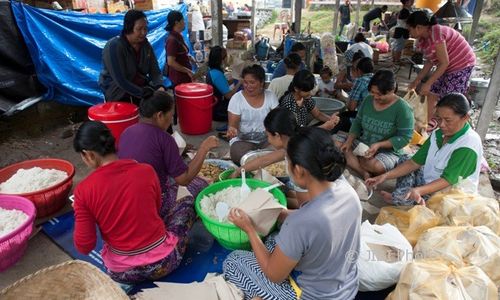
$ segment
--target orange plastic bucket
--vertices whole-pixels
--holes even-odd
[[[213,89],[211,85],[200,83],[186,83],[175,86],[175,98],[180,129],[182,133],[193,135],[199,135],[204,134],[210,131],[212,127],[212,109],[217,101],[213,94]]]

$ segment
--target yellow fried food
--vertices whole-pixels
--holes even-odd
[[[208,163],[203,163],[202,167],[199,173],[202,177],[205,177],[213,180],[214,181],[218,180],[220,173],[221,173],[225,170],[217,165]]]

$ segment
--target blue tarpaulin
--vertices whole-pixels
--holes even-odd
[[[104,96],[98,85],[98,80],[102,65],[102,51],[107,41],[113,37],[119,35],[122,29],[124,14],[86,14],[75,12],[64,12],[35,8],[13,0],[11,6],[18,26],[22,34],[35,66],[36,72],[39,80],[47,89],[44,99],[57,101],[65,104],[78,105],[93,105],[104,101]],[[149,31],[147,37],[154,49],[161,68],[165,62],[165,40],[168,34],[164,29],[166,25],[168,13],[173,9],[182,11],[187,25],[187,7],[184,3],[173,8],[146,12]],[[184,33],[185,40],[188,45],[187,28]]]

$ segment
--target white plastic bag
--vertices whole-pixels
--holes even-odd
[[[373,225],[366,221],[361,225],[361,238],[360,253],[358,261],[359,281],[359,291],[378,291],[389,287],[397,283],[402,270],[407,263],[413,260],[413,251],[410,244],[397,228],[390,224],[378,225]]]

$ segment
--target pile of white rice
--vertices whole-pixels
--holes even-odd
[[[54,169],[43,169],[39,167],[35,167],[28,169],[20,169],[11,177],[6,181],[0,184],[0,193],[13,194],[20,194],[38,191],[53,186],[67,178],[69,176],[66,172]]]
[[[28,219],[28,215],[21,211],[16,209],[4,209],[0,207],[0,238],[7,235],[15,230],[20,226]]]
[[[224,202],[231,208],[236,207],[240,204],[242,200],[240,197],[240,193],[241,187],[232,187],[232,186],[219,191],[216,193],[205,196],[201,199],[200,204],[202,210],[206,215],[215,220],[218,220],[218,217],[215,211],[215,208],[218,202]],[[225,223],[230,223],[226,218],[225,217],[222,222]]]

